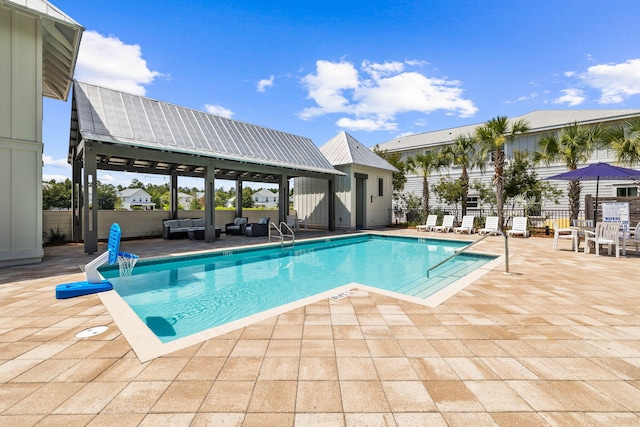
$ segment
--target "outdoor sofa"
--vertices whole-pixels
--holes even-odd
[[[189,237],[189,231],[195,232],[204,231],[205,229],[205,222],[204,218],[195,218],[191,219],[164,219],[162,222],[162,237],[168,240],[172,239],[185,238]]]

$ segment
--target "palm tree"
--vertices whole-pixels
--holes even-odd
[[[461,167],[461,173],[459,179],[462,189],[462,216],[466,216],[467,206],[467,198],[469,191],[469,179],[468,170],[476,166],[481,166],[482,164],[480,153],[477,140],[474,135],[470,134],[466,135],[460,134],[453,139],[452,144],[447,147],[442,151],[448,165],[455,165]]]
[[[489,155],[494,168],[493,184],[496,192],[496,208],[499,219],[499,225],[503,226],[504,184],[504,171],[506,158],[505,147],[506,143],[512,143],[517,135],[526,133],[529,129],[529,125],[527,121],[522,119],[510,123],[506,116],[497,116],[475,129],[475,133],[481,145],[483,154],[486,159]]]
[[[446,164],[443,156],[441,150],[427,150],[422,154],[418,154],[407,158],[406,166],[408,171],[421,176],[423,180],[423,215],[425,219],[429,212],[429,186],[428,179],[431,174],[443,168]]]
[[[593,153],[598,149],[607,145],[605,129],[599,124],[592,126],[587,126],[575,123],[563,128],[559,135],[551,134],[543,136],[538,142],[539,150],[534,153],[534,162],[549,164],[553,162],[561,162],[570,170],[576,170],[580,164],[586,163]],[[570,219],[577,219],[580,207],[580,197],[582,186],[579,180],[571,180],[568,184],[568,195],[570,203]]]
[[[640,117],[635,117],[626,121],[627,131],[624,126],[617,126],[609,129],[605,138],[616,155],[616,161],[630,166],[631,167],[640,164]]]

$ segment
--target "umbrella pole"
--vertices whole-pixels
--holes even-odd
[[[597,180],[596,195],[594,209],[594,227],[597,222],[597,209],[598,201],[599,183],[599,177],[598,175]]]

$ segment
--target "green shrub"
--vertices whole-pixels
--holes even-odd
[[[66,234],[61,230],[59,226],[56,226],[55,230],[51,227],[49,233],[45,232],[44,237],[45,242],[49,245],[60,245],[66,243]]]

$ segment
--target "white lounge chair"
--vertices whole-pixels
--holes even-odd
[[[615,248],[615,254],[619,259],[620,251],[620,223],[616,222],[606,223],[601,222],[596,224],[596,229],[593,231],[585,230],[585,253],[590,253],[590,242],[594,243],[596,255],[600,255],[600,245],[608,245],[608,253],[610,256],[612,248]]]
[[[455,219],[455,215],[445,215],[442,223],[440,226],[436,226],[431,230],[438,232],[449,232],[451,231],[453,227],[453,223]]]
[[[560,228],[556,220],[553,220],[554,236],[553,246],[553,250],[558,250],[558,240],[563,239],[568,239],[572,241],[572,250],[578,252],[579,245],[578,234],[578,228]]]
[[[416,226],[416,230],[419,231],[431,231],[436,225],[438,217],[438,215],[428,215],[426,223],[424,225],[420,225]]]
[[[453,228],[453,232],[458,234],[465,233],[472,234],[474,231],[474,221],[475,217],[473,216],[464,216],[462,220],[461,226]]]
[[[485,227],[478,230],[479,235],[492,234],[497,234],[499,230],[498,228],[498,224],[499,220],[497,216],[487,216],[485,222]]]
[[[514,217],[513,219],[512,228],[509,230],[507,230],[507,236],[522,235],[526,238],[530,235],[527,229],[527,217]]]

